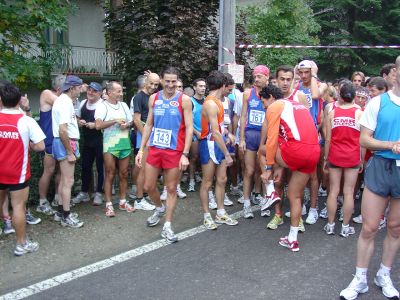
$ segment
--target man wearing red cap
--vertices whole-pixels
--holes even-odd
[[[244,90],[242,110],[240,121],[240,133],[239,150],[244,152],[245,176],[243,182],[244,218],[254,218],[253,214],[251,210],[250,195],[253,184],[252,180],[255,172],[258,176],[255,177],[259,178],[260,172],[259,166],[256,162],[258,149],[260,144],[261,132],[262,125],[265,117],[265,110],[261,99],[259,93],[262,89],[268,85],[269,73],[270,73],[268,67],[264,65],[259,65],[254,68],[253,72],[254,86],[250,89]]]

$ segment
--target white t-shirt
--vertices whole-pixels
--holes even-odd
[[[103,102],[104,101],[100,98],[99,100],[94,103],[91,103],[86,100],[88,99],[81,101],[79,108],[76,112],[76,116],[80,118],[81,116],[81,112],[82,108],[86,103],[86,108],[89,110],[96,110],[97,107],[99,103]]]
[[[243,97],[243,93],[239,91],[241,90],[235,89],[233,89],[232,94],[234,95],[235,101],[233,110],[235,114],[239,117],[241,116],[242,107]],[[240,121],[238,125],[239,127],[240,125]]]
[[[364,111],[360,120],[360,125],[364,126],[370,130],[375,131],[377,125],[377,121],[378,115],[380,109],[381,97],[382,96],[378,95],[370,100],[366,106],[365,110]],[[400,106],[400,97],[395,95],[394,95],[393,91],[389,91],[388,93],[390,98],[396,105]]]
[[[76,117],[75,110],[72,99],[68,95],[63,93],[56,99],[53,105],[52,110],[52,126],[53,134],[54,138],[59,138],[59,128],[60,124],[67,124],[68,133],[68,137],[72,139],[79,139],[80,135]]]

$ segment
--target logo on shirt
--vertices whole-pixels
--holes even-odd
[[[332,124],[332,128],[341,127],[349,127],[354,129],[359,130],[356,125],[356,122],[354,118],[344,117],[336,117],[335,119],[334,117]]]
[[[19,139],[19,133],[17,132],[4,131],[0,131],[0,138],[9,139]]]
[[[252,99],[249,103],[249,106],[252,107],[257,107],[259,104],[259,100]]]
[[[179,103],[176,101],[172,101],[171,100],[170,105],[175,107],[179,107]]]
[[[160,100],[156,100],[155,103],[155,105],[160,105],[164,102],[163,101],[159,99]]]

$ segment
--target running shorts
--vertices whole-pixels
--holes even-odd
[[[152,146],[153,147],[149,147],[149,150],[146,162],[154,167],[158,168],[159,169],[170,169],[177,168],[179,167],[179,163],[183,152],[170,149],[160,149],[156,147]]]
[[[199,145],[199,151],[200,163],[203,164],[207,164],[210,159],[216,164],[219,165],[225,157],[224,153],[222,152],[215,141],[211,141],[206,139],[201,139]]]
[[[291,171],[298,171],[304,173],[310,174],[314,172],[320,159],[320,144],[313,145],[305,144],[297,142],[290,142],[288,143],[284,143],[279,146],[281,151],[282,158],[288,166]]]

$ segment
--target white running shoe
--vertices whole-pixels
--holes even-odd
[[[268,210],[261,211],[261,217],[269,217],[271,215],[271,211],[267,209]]]
[[[302,216],[306,215],[307,214],[307,210],[305,205],[303,203],[302,210]],[[285,216],[289,218],[290,218],[290,211],[289,211],[285,213]]]
[[[399,299],[399,293],[397,289],[394,286],[390,277],[390,274],[379,274],[379,271],[374,278],[374,283],[379,287],[382,289],[382,294],[383,292],[384,296],[390,299]]]
[[[231,185],[230,190],[231,190],[231,194],[234,196],[237,196],[242,197],[243,195],[243,193],[238,186],[235,187]]]
[[[224,198],[224,206],[233,206],[233,202],[229,199],[228,195],[225,193]]]
[[[215,197],[212,191],[209,191],[208,195],[209,201],[209,209],[215,210],[216,208],[217,210],[217,205]]]
[[[335,233],[335,224],[332,224],[332,225],[328,223],[323,227],[325,228],[323,228],[326,233],[326,234],[330,235],[334,235]]]
[[[385,228],[386,226],[386,219],[384,216],[384,218],[380,220],[379,227],[378,228],[379,230]]]
[[[360,224],[362,224],[362,215],[361,214],[357,216],[352,219],[353,221],[354,222]]]
[[[310,209],[306,220],[305,222],[310,225],[311,225],[315,224],[318,220],[318,211],[316,210]]]
[[[163,189],[163,190],[160,196],[160,200],[162,201],[166,201],[168,195],[167,193],[167,189],[165,185]]]
[[[277,191],[273,191],[270,196],[265,196],[265,201],[262,201],[260,202],[261,210],[265,210],[272,206],[273,205],[281,200],[281,199],[277,193],[275,192]]]
[[[339,213],[339,218],[338,219],[341,223],[343,220],[343,213],[344,215],[343,211],[343,207],[342,206]]]
[[[239,199],[238,197],[238,200],[237,200],[239,204],[244,204],[244,198],[242,195]]]
[[[340,235],[341,236],[346,238],[350,235],[356,234],[355,233],[355,231],[354,227],[349,226],[345,227],[342,224]]]
[[[78,204],[82,202],[86,202],[90,201],[90,198],[88,193],[86,192],[79,192],[79,193],[76,197],[72,198],[72,202],[75,204]]]
[[[188,186],[188,187],[187,191],[190,192],[195,192],[195,181],[194,179],[190,179]]]
[[[322,188],[322,186],[320,185],[318,193],[318,196],[325,197],[327,196],[327,190]]]
[[[250,219],[254,218],[254,215],[252,211],[251,206],[244,206],[243,209],[243,215],[245,219]]]
[[[98,206],[102,205],[103,201],[103,198],[102,193],[96,192],[93,200],[93,204],[94,206]]]
[[[360,293],[364,293],[368,292],[368,286],[366,281],[361,281],[360,277],[354,276],[353,280],[351,282],[348,287],[341,291],[340,294],[341,299],[350,300],[355,300]]]
[[[134,204],[134,208],[138,210],[140,210],[151,211],[155,209],[155,205],[151,204],[144,198],[140,199],[135,200]],[[140,200],[140,202],[137,201]]]
[[[327,207],[325,206],[320,212],[319,217],[323,219],[327,219],[328,218]]]
[[[183,199],[187,197],[186,193],[183,192],[179,184],[177,187],[176,193],[177,191],[177,196],[181,199]]]

